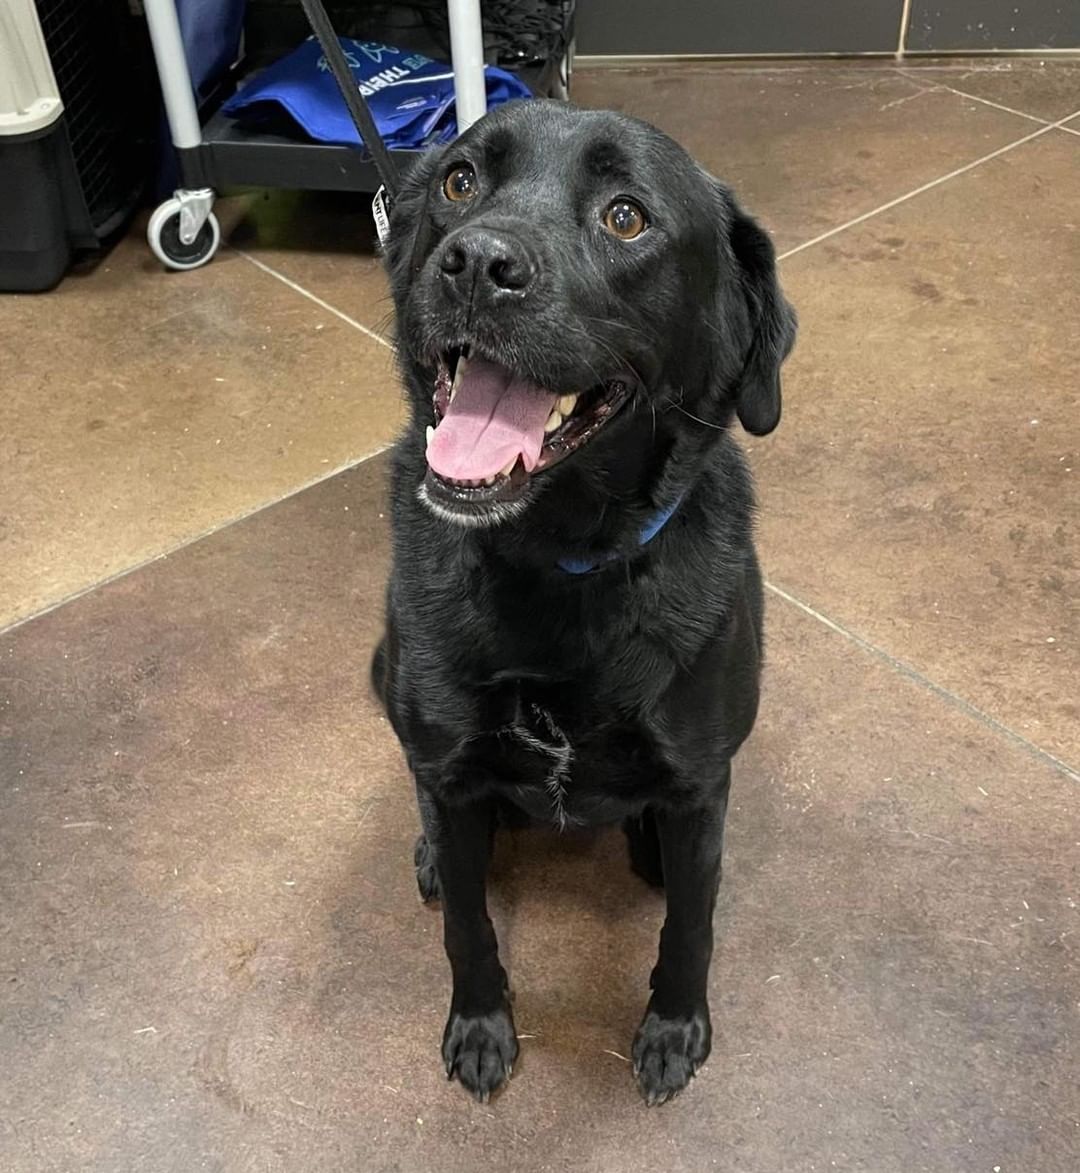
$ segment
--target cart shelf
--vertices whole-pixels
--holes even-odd
[[[370,157],[353,146],[325,144],[279,134],[254,132],[248,127],[242,128],[220,109],[203,125],[202,144],[183,153],[185,174],[192,185],[221,189],[234,186],[375,192],[381,182]],[[392,151],[400,171],[404,172],[422,152],[415,150]]]

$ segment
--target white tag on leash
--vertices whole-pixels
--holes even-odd
[[[373,197],[372,210],[380,244],[385,247],[389,239],[390,231],[389,210],[387,193],[384,185],[381,185]]]

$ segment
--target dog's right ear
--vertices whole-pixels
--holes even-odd
[[[793,347],[797,328],[797,318],[794,310],[784,297],[778,282],[774,247],[768,235],[737,203],[727,190],[722,188],[727,214],[726,220],[727,242],[738,268],[737,281],[745,300],[749,321],[749,338],[742,369],[734,389],[736,413],[744,428],[753,435],[766,435],[778,425],[781,414],[781,366]]]

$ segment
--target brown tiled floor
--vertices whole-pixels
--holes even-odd
[[[1079,135],[1047,123],[1080,111],[1080,67],[941,65],[893,67],[700,68],[663,75],[600,69],[578,78],[578,100],[633,109],[677,133],[771,224],[785,253],[784,280],[804,319],[780,432],[750,445],[762,492],[762,553],[770,579],[770,664],[761,722],[738,764],[713,990],[717,1040],[707,1069],[680,1101],[651,1112],[638,1102],[623,1056],[640,1012],[662,908],[628,873],[618,837],[513,836],[500,845],[493,904],[516,990],[523,1055],[508,1092],[481,1108],[440,1077],[436,1054],[447,990],[437,913],[418,906],[411,877],[412,795],[398,752],[365,690],[365,661],[378,629],[385,560],[381,456],[296,494],[302,484],[383,446],[399,418],[389,352],[362,329],[385,325],[386,307],[362,209],[349,201],[276,196],[227,208],[236,246],[199,274],[163,276],[135,240],[49,298],[0,300],[0,625],[32,617],[0,637],[0,1159],[4,1171],[374,1170],[663,1170],[1070,1173],[1080,1164],[1078,717],[1080,611],[1077,364]],[[214,534],[104,586],[96,585],[207,530]]]
[[[753,444],[764,498],[762,533],[772,577],[805,601],[833,615],[1053,753],[1080,763],[1080,576],[1080,387],[1075,323],[1080,322],[1080,163],[1075,136],[1052,132],[789,259],[784,279],[806,325],[786,425],[772,443]]]
[[[395,436],[401,417],[401,399],[390,349],[227,250],[210,266],[189,274],[164,274],[140,236],[131,236],[89,275],[70,277],[48,297],[8,297],[0,301],[0,550],[0,627],[24,617],[380,449]]]
[[[1075,101],[1080,78],[1080,60],[1060,60],[1051,63],[1019,62],[1014,59],[982,59],[976,61],[937,59],[909,62],[904,69],[905,73],[925,84],[944,87],[1003,106],[1032,118],[1053,121],[1075,114]]]

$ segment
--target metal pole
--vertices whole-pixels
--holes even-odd
[[[486,114],[487,104],[480,0],[447,0],[450,31],[452,64],[454,73],[457,120],[459,134]]]
[[[173,144],[178,149],[196,148],[200,145],[202,137],[200,124],[174,0],[144,0],[144,7]]]

